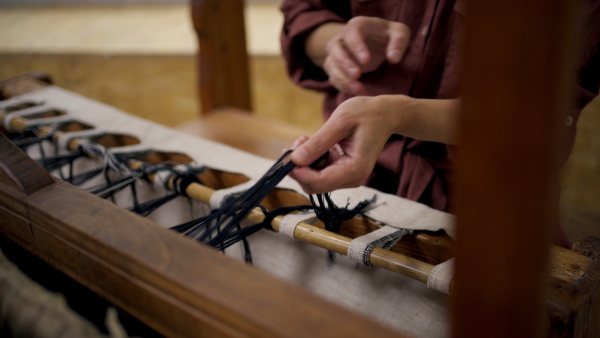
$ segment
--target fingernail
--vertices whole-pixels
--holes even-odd
[[[307,155],[308,155],[304,149],[302,148],[297,148],[299,149],[294,149],[294,150],[291,155],[291,161],[298,165],[303,165],[306,161]]]
[[[388,53],[388,59],[393,62],[396,63],[400,61],[402,55],[401,54],[399,50],[393,50]]]
[[[304,135],[302,136],[301,136],[294,141],[290,147],[291,150],[293,150],[305,142],[308,138],[308,137]]]
[[[360,63],[364,63],[366,62],[368,57],[368,53],[364,51],[360,51],[356,53],[357,58],[362,62]]]
[[[291,150],[293,150],[299,146],[300,144],[300,139],[296,139],[292,144],[290,147]]]
[[[358,68],[354,67],[349,67],[347,70],[348,73],[351,77],[356,78],[360,75],[360,72]]]

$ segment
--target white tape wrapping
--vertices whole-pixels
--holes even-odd
[[[352,240],[348,249],[347,256],[354,261],[360,262],[367,266],[371,266],[370,259],[370,255],[375,247],[380,247],[386,249],[390,248],[406,234],[410,233],[410,231],[406,229],[399,229],[386,225],[377,230],[376,230],[365,235]]]
[[[454,275],[454,263],[455,259],[454,258],[437,265],[432,269],[431,273],[428,278],[427,283],[428,288],[434,289],[447,294],[450,294],[450,288]]]
[[[293,214],[286,215],[280,223],[278,232],[288,237],[295,238],[294,234],[295,230],[299,223],[312,223],[316,218],[316,214],[312,211],[308,211],[310,212],[305,212]]]

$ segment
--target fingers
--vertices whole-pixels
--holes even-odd
[[[291,146],[290,145],[290,150],[294,150],[295,149],[306,142],[308,139],[308,137],[304,135],[301,136],[293,142]]]
[[[343,156],[334,162],[321,170],[316,170],[309,167],[296,167],[289,175],[299,182],[305,192],[309,194],[324,193],[343,188],[348,188],[360,186],[368,175],[368,171],[366,174],[361,173],[357,173],[356,166],[352,164],[351,158]]]
[[[329,57],[325,60],[323,68],[328,75],[330,84],[337,89],[342,92],[353,95],[360,95],[364,93],[364,87],[362,83],[357,80],[360,75],[360,71],[357,72],[353,70],[344,69],[341,63],[338,63],[331,58],[333,57]],[[358,73],[358,75],[353,75]]]
[[[368,64],[371,59],[371,52],[366,42],[366,38],[370,35],[369,19],[362,17],[357,17],[350,20],[348,24],[342,33],[343,35],[343,41],[351,55],[359,64],[364,65]]]
[[[396,63],[400,62],[408,46],[410,39],[410,28],[406,25],[401,23],[393,22],[389,23],[388,31],[389,41],[386,50],[386,54],[387,60],[391,63]]]
[[[351,18],[340,33],[326,44],[327,55],[323,63],[323,68],[328,75],[330,83],[337,89],[345,93],[353,95],[365,95],[364,85],[359,81],[361,74],[376,70],[383,62],[398,63],[402,59],[410,40],[410,28],[404,24],[373,17],[360,17]]]
[[[361,69],[355,58],[351,56],[350,52],[347,50],[347,46],[342,37],[338,37],[330,41],[327,46],[328,55],[323,64],[323,68],[328,75],[330,84],[342,92],[348,93],[354,95],[358,95],[362,94],[363,86],[358,80],[361,75]]]
[[[353,126],[350,124],[345,124],[335,117],[330,117],[325,123],[313,136],[305,140],[297,140],[294,144],[298,143],[289,157],[297,166],[308,166],[329,150],[335,148],[335,154],[336,153],[343,153],[336,146],[337,143],[344,139],[352,133]]]

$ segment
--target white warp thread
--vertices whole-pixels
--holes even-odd
[[[68,144],[69,146],[70,141],[76,138],[89,138],[93,136],[97,136],[101,135],[106,134],[106,131],[99,129],[88,129],[86,130],[63,133],[58,137],[57,144],[59,150],[62,151],[66,150],[69,151],[72,149],[68,149]]]
[[[43,104],[43,102],[36,100],[23,99],[21,96],[17,96],[4,100],[0,100],[0,110],[4,110],[8,108],[26,103],[30,102],[37,106]]]
[[[46,118],[32,119],[28,119],[25,124],[29,127],[29,126],[46,125],[50,126],[57,123],[64,122],[75,122],[75,121],[72,116],[66,115],[62,115],[53,117]]]
[[[447,294],[450,294],[450,286],[452,281],[454,277],[454,258],[447,261],[437,265],[432,269],[431,273],[428,278],[427,283],[428,288],[434,289]]]
[[[351,241],[348,249],[347,256],[353,260],[362,263],[367,266],[371,267],[370,256],[375,247],[380,247],[385,249],[389,249],[401,239],[404,235],[409,233],[411,231],[404,229],[399,229],[385,225],[379,229],[357,238]]]
[[[215,191],[211,196],[210,201],[210,205],[211,209],[215,209],[220,208],[223,203],[230,197],[237,194],[240,194],[247,190],[258,182],[254,180],[250,180],[245,183],[228,188]]]
[[[278,232],[288,237],[295,238],[294,234],[295,230],[299,223],[306,223],[313,222],[316,218],[316,214],[312,210],[307,212],[303,212],[294,214],[287,215],[281,220]]]
[[[147,152],[152,150],[151,148],[145,145],[141,144],[134,144],[132,145],[128,145],[109,148],[106,150],[109,152],[116,155],[119,154],[137,154]]]

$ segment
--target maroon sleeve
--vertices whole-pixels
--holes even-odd
[[[327,81],[327,76],[323,70],[312,63],[306,54],[304,48],[304,43],[307,36],[317,27],[327,22],[345,22],[349,19],[350,5],[346,1],[338,0],[331,1],[323,0],[284,0],[280,8],[284,16],[284,24],[281,35],[281,43],[282,53],[286,63],[287,71],[292,81],[305,88],[322,91],[328,91],[332,88]]]

